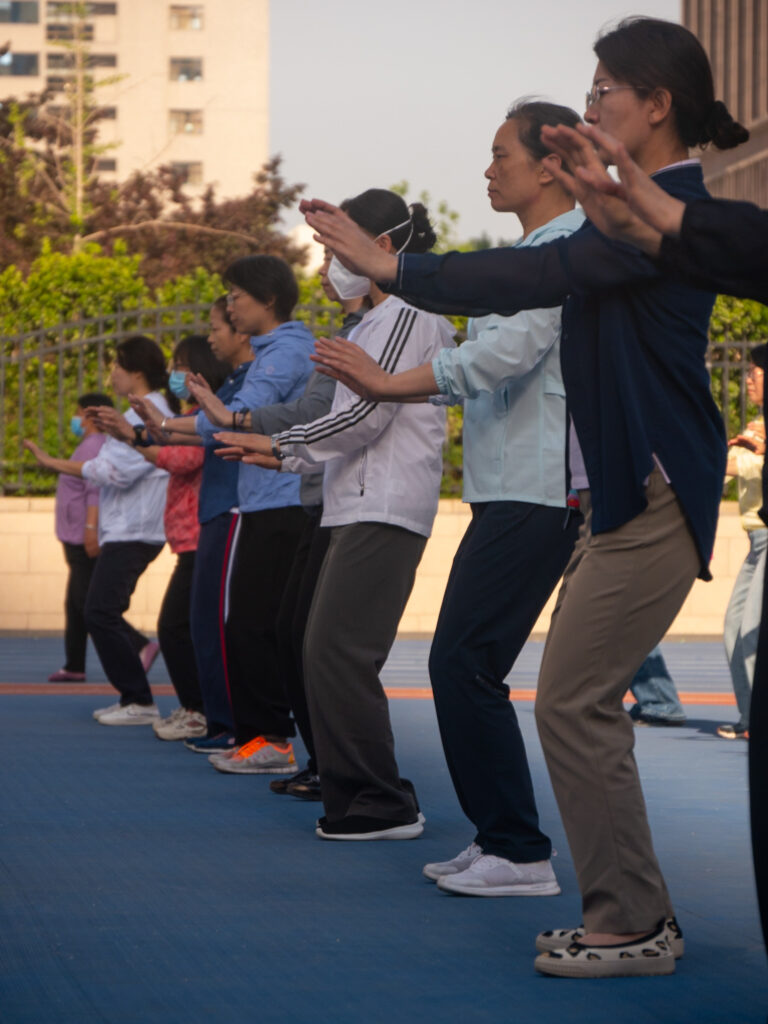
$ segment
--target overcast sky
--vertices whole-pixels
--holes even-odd
[[[493,238],[518,236],[520,227],[514,215],[495,214],[489,207],[482,173],[488,163],[493,136],[512,100],[531,94],[582,110],[595,65],[592,45],[600,28],[632,13],[680,20],[680,0],[489,0],[328,0],[312,5],[303,0],[271,0],[271,96],[270,153],[283,155],[286,180],[306,183],[308,194],[336,201],[371,187],[387,187],[406,178],[413,199],[424,189],[460,213],[458,238],[470,238],[486,231]],[[285,227],[296,225],[300,217],[288,215]]]

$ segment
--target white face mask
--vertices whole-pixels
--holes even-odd
[[[335,255],[331,259],[327,273],[328,280],[341,300],[350,300],[363,297],[369,294],[371,283],[368,278],[355,274],[342,265]]]
[[[327,274],[328,280],[341,300],[351,300],[364,297],[369,294],[371,283],[368,278],[356,274],[344,267],[334,254],[331,259]],[[397,250],[397,254],[401,253],[408,245],[413,234],[413,223],[411,217],[407,220],[380,234],[377,238],[395,231],[409,224],[411,229],[405,243]]]

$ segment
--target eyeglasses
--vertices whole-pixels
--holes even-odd
[[[591,90],[586,93],[586,108],[588,109],[597,104],[602,97],[607,94],[615,91],[628,90],[628,89],[636,91],[636,87],[629,85],[621,85],[611,86],[603,85],[601,86],[593,86]]]

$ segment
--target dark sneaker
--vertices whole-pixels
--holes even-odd
[[[235,738],[233,734],[226,732],[222,732],[212,736],[192,737],[184,740],[184,746],[194,752],[209,755],[215,753],[226,753],[232,751],[236,748]]]
[[[304,800],[313,801],[321,801],[321,794],[319,776],[308,772],[300,773],[303,777],[289,780],[286,792],[290,795]]]
[[[303,782],[305,779],[315,777],[307,767],[291,776],[284,778],[279,778],[270,782],[269,787],[272,792],[278,794],[286,794],[288,786],[296,782]]]
[[[316,835],[321,838],[331,840],[356,841],[379,840],[400,840],[419,838],[423,831],[423,823],[417,819],[407,823],[399,823],[386,819],[350,815],[338,822],[330,823],[324,815],[317,821]]]

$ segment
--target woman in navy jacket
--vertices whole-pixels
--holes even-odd
[[[483,315],[563,303],[562,368],[577,444],[570,447],[571,469],[592,506],[564,580],[542,663],[537,702],[537,718],[545,754],[571,848],[583,898],[584,927],[539,935],[536,968],[544,973],[581,977],[670,974],[683,945],[652,844],[633,751],[633,727],[621,704],[628,681],[670,625],[697,575],[707,578],[725,462],[725,432],[711,397],[704,359],[713,295],[665,279],[652,261],[628,246],[607,240],[590,224],[572,236],[541,247],[434,256],[381,257],[367,248],[338,213],[321,203],[308,203],[304,209],[323,242],[351,266],[376,278],[421,307]],[[596,42],[598,62],[585,117],[623,141],[632,157],[664,190],[686,202],[706,197],[699,163],[688,159],[689,148],[711,141],[720,148],[735,146],[748,135],[715,100],[707,56],[691,32],[670,23],[644,18],[628,20]]]

